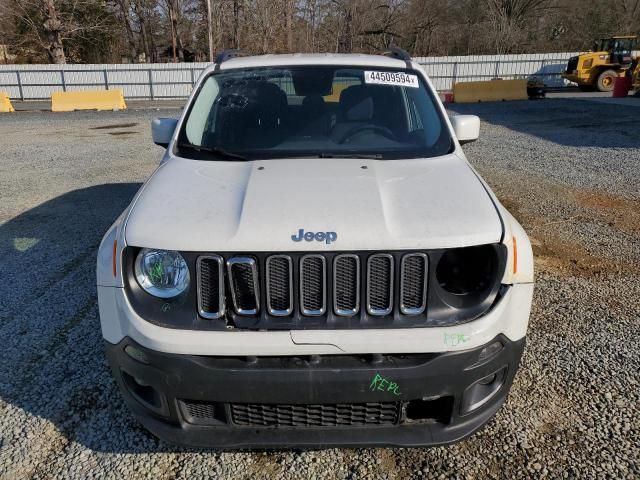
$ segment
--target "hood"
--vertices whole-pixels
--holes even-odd
[[[350,159],[293,159],[235,162],[192,160],[174,157],[161,166],[146,183],[130,211],[125,230],[127,245],[187,251],[293,251],[425,249],[465,246],[499,242],[502,235],[502,225],[494,204],[480,181],[467,163],[454,154],[438,158],[382,161]]]

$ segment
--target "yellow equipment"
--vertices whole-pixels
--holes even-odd
[[[587,91],[596,89],[602,92],[607,92],[613,89],[615,78],[630,68],[633,58],[634,52],[640,48],[640,42],[638,36],[615,36],[610,38],[600,40],[595,43],[592,51],[570,58],[567,67],[566,72],[562,74],[563,78],[576,83],[581,90]]]
[[[5,92],[0,91],[0,112],[13,112],[15,111],[13,106],[12,105],[8,94]]]
[[[123,90],[118,89],[112,90],[79,91],[65,92],[53,92],[51,95],[51,110],[54,112],[65,112],[77,110],[122,110],[126,109]]]
[[[455,103],[466,103],[515,100],[527,100],[528,96],[527,87],[527,80],[521,79],[519,80],[505,80],[475,81],[455,83],[453,89],[453,99]]]
[[[635,96],[640,96],[640,57],[639,57],[634,60],[635,66],[632,71],[632,88],[635,92]]]

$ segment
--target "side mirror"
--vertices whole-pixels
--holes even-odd
[[[152,139],[155,144],[167,148],[174,133],[178,120],[171,118],[156,118],[152,120]]]
[[[480,120],[478,116],[472,115],[458,115],[450,117],[450,118],[455,134],[460,144],[469,143],[475,141],[479,138],[480,130]]]

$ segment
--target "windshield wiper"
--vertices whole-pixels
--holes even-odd
[[[181,148],[193,150],[198,152],[202,152],[211,153],[221,158],[230,160],[243,161],[247,161],[248,158],[238,154],[226,151],[222,149],[204,146],[200,146],[188,143],[178,143],[178,148],[181,149]]]
[[[320,158],[343,158],[366,159],[381,159],[384,157],[380,154],[350,154],[328,153],[321,153],[317,155]]]

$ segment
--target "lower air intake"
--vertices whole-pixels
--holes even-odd
[[[344,404],[311,404],[307,405],[279,404],[231,404],[231,412],[233,423],[237,425],[246,426],[275,427],[323,427],[379,425],[392,425],[398,423],[400,406],[399,402],[372,402],[370,403]]]

